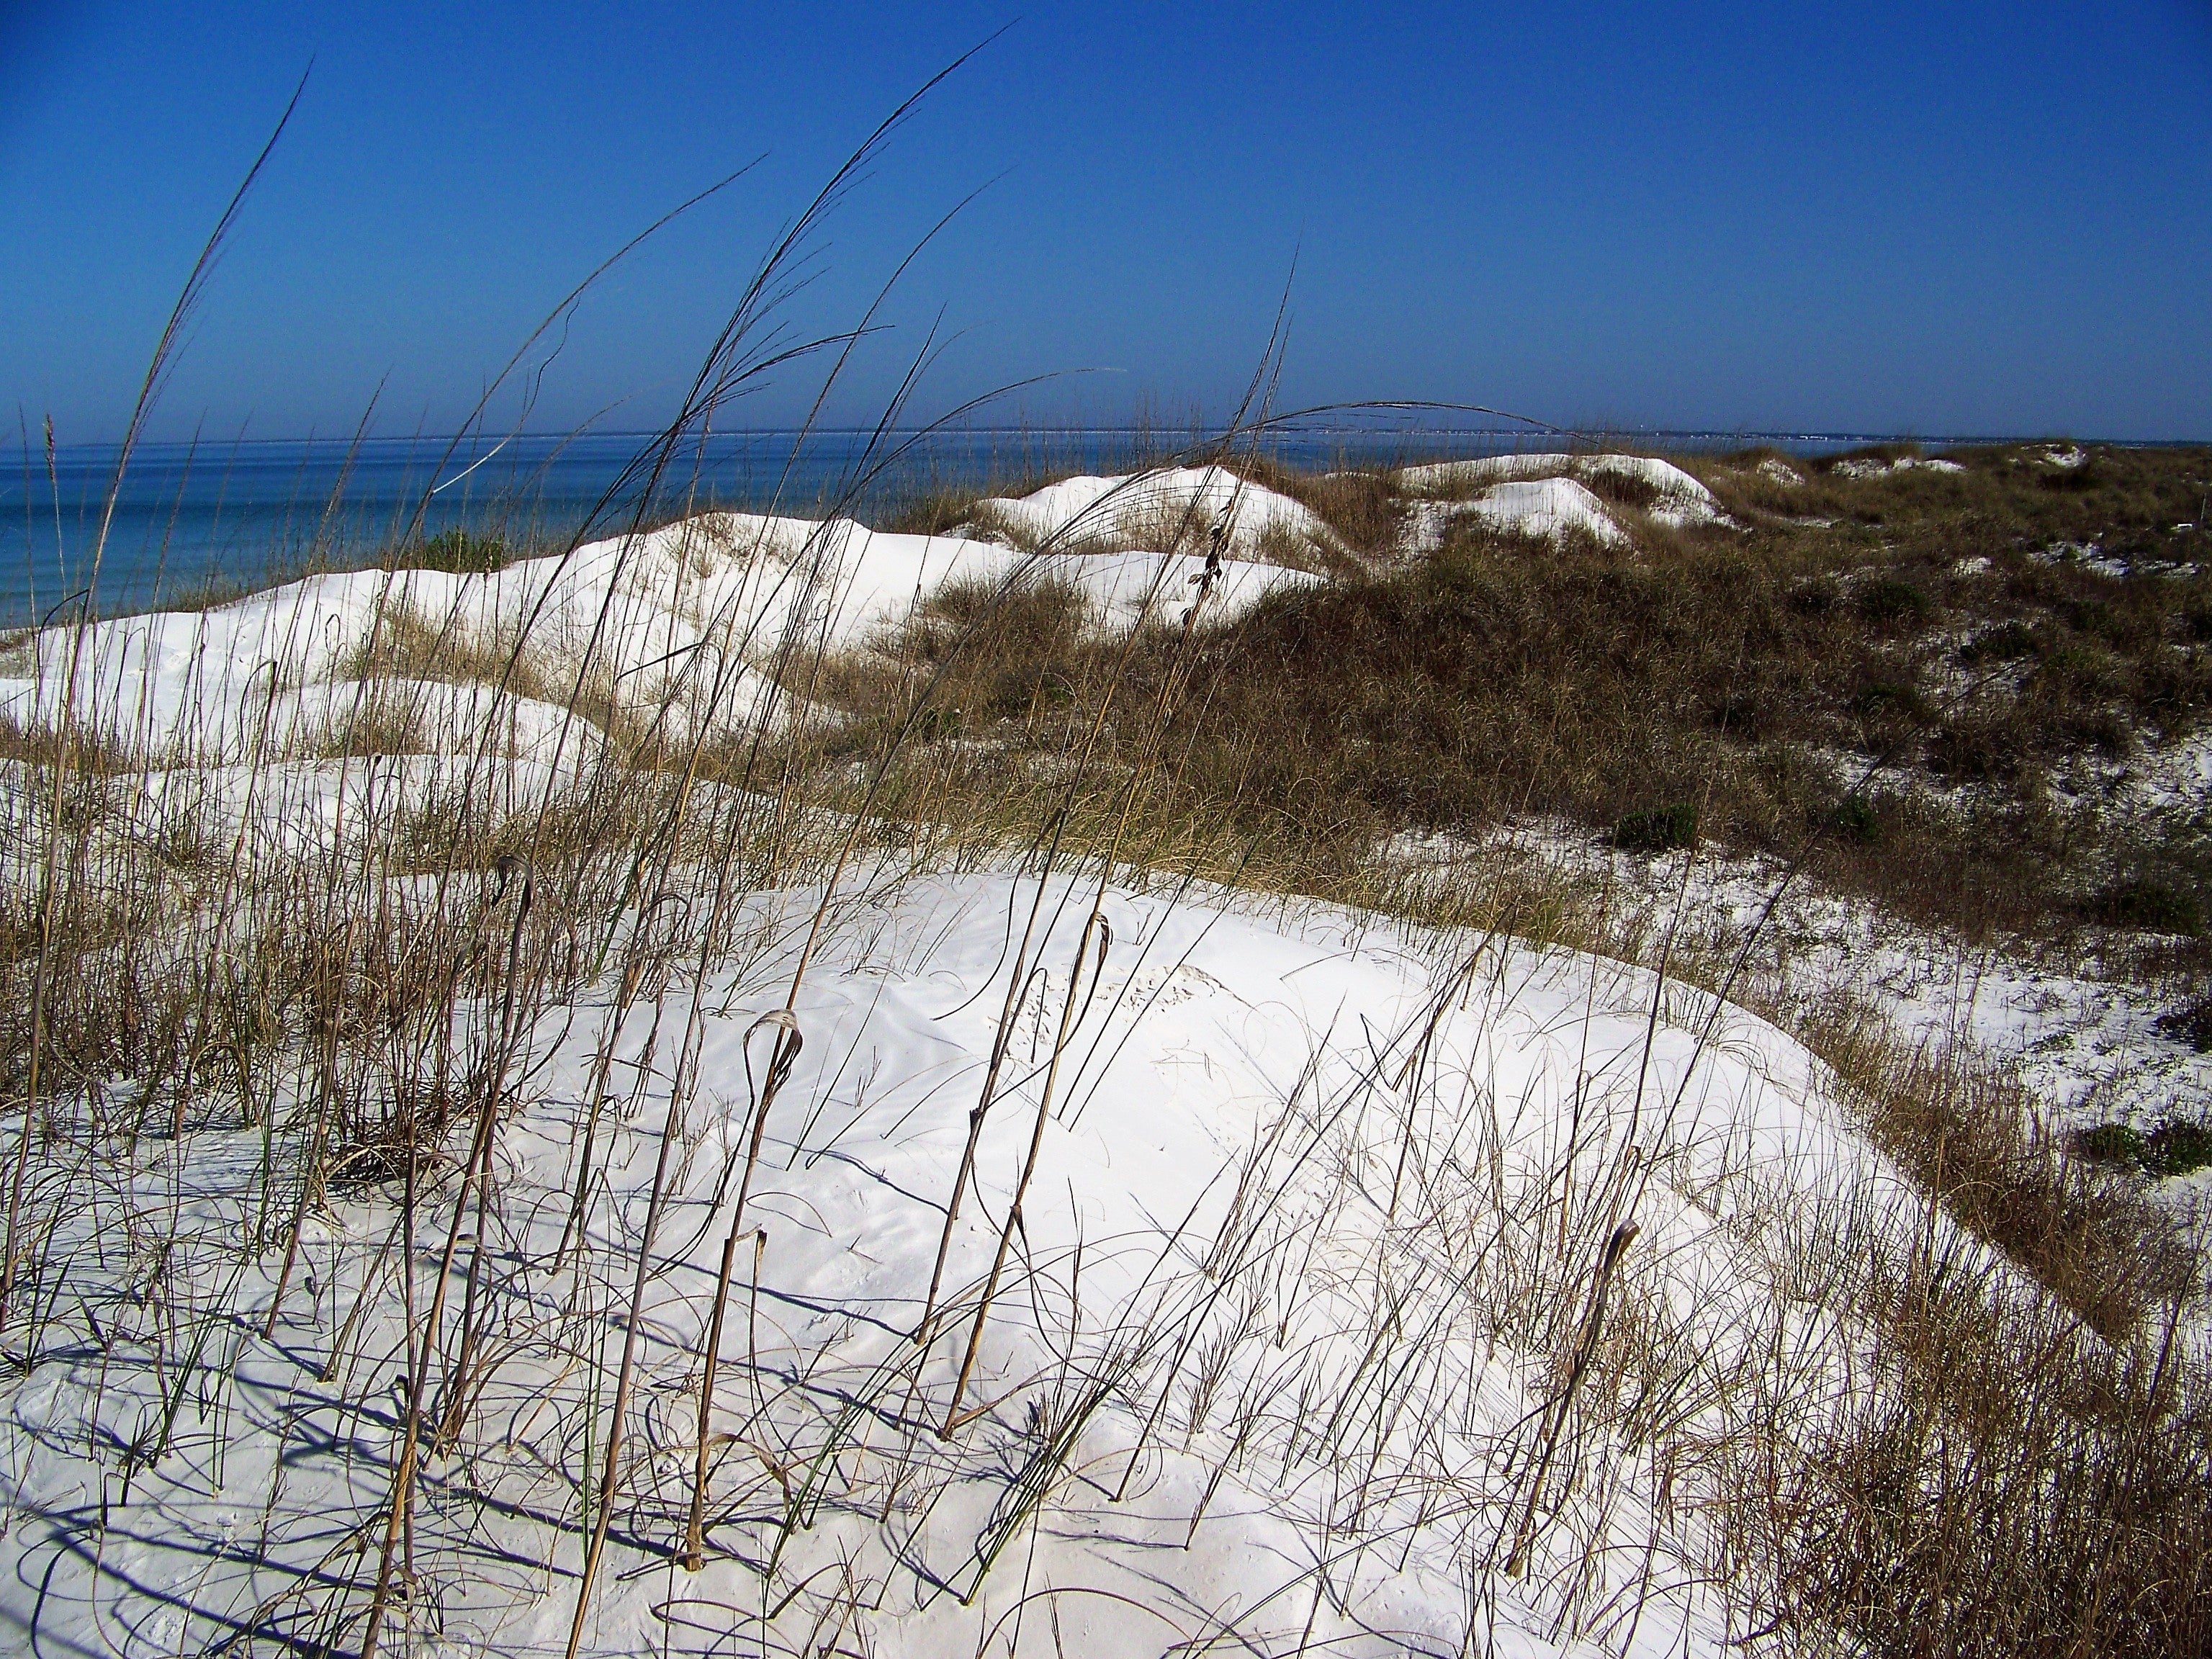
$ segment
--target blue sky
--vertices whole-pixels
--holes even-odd
[[[925,411],[1030,374],[1064,376],[1006,406],[1028,419],[1226,408],[1253,370],[1296,260],[1284,398],[1294,402],[1401,396],[1500,404],[1563,423],[2212,438],[2212,5],[1601,6],[506,5],[0,3],[0,397],[70,439],[116,435],[166,310],[200,242],[311,58],[301,107],[228,250],[165,402],[159,430],[281,436],[349,431],[380,383],[380,430],[447,429],[544,309],[599,259],[666,207],[755,156],[753,173],[653,244],[586,302],[545,380],[533,426],[643,425],[664,412],[762,250],[854,143],[933,70],[999,28],[1012,27],[926,105],[830,226],[794,326],[849,324],[915,238],[971,189],[989,188],[912,267],[835,413],[864,419],[933,324],[955,339],[925,386]],[[726,419],[766,424],[793,417],[811,386],[793,374]]]

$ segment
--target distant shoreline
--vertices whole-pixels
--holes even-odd
[[[98,573],[96,605],[106,615],[282,580],[302,570],[372,562],[396,543],[459,531],[531,545],[561,541],[586,526],[611,533],[637,506],[624,471],[658,433],[609,432],[351,438],[245,438],[141,443],[122,481]],[[937,490],[1000,490],[1073,473],[1121,473],[1221,441],[1221,430],[1128,423],[1057,427],[1012,424],[949,428],[739,428],[682,443],[646,513],[653,520],[716,507],[817,515],[830,510],[880,515]],[[1909,443],[1936,450],[2014,441],[1809,431],[1552,430],[1507,424],[1383,426],[1333,416],[1239,439],[1238,450],[1297,471],[1398,465],[1560,448],[1610,448],[1705,455],[1762,447],[1807,459],[1875,445]],[[113,442],[57,445],[52,467],[37,445],[21,443],[0,479],[0,627],[32,625],[93,585],[89,568],[120,451]],[[2163,441],[2117,446],[2141,449],[2190,447]]]

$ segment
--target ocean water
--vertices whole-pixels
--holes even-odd
[[[312,569],[371,563],[395,545],[458,528],[549,547],[581,532],[611,533],[629,522],[645,490],[635,465],[653,442],[650,434],[594,434],[580,436],[275,441],[140,445],[116,489],[116,447],[104,445],[58,446],[52,459],[33,442],[0,471],[0,628],[78,614],[122,615],[265,585]],[[1006,487],[1051,472],[1122,470],[1158,461],[1176,442],[1127,428],[984,428],[909,433],[742,431],[691,444],[676,457],[643,509],[655,520],[692,508],[729,507],[816,515],[832,506],[868,522],[932,488]],[[1558,446],[1559,441],[1512,429],[1335,429],[1273,433],[1264,447],[1273,459],[1297,466],[1403,462]],[[1869,441],[1863,434],[1636,434],[1637,441],[1674,448],[1724,448],[1759,441],[1803,453]]]

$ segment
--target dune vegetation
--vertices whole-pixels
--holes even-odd
[[[2212,1386],[2201,1244],[2212,615],[2203,452],[2075,445],[1657,457],[1558,434],[1516,455],[1295,471],[1272,456],[1268,376],[1221,430],[1124,472],[922,487],[860,522],[901,476],[897,419],[821,514],[680,511],[687,445],[781,354],[775,302],[843,174],[746,287],[683,407],[574,538],[545,548],[404,526],[376,560],[189,611],[103,618],[89,602],[0,653],[0,1619],[25,1651],[151,1654],[2200,1654],[2212,1628]]]

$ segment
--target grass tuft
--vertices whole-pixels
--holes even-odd
[[[1611,834],[1613,845],[1624,850],[1638,852],[1662,852],[1689,848],[1697,845],[1698,814],[1694,802],[1678,802],[1627,813],[1617,821]]]
[[[399,550],[387,561],[392,568],[428,568],[454,574],[489,574],[506,567],[516,556],[505,538],[496,535],[475,533],[456,527],[422,542]]]

